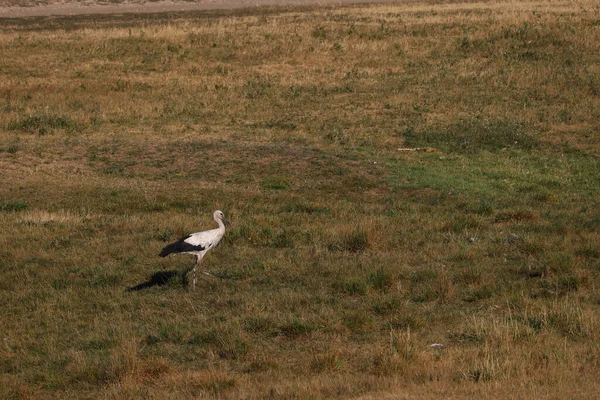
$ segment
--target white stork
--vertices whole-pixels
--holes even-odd
[[[196,256],[196,262],[193,268],[193,289],[195,289],[196,281],[196,268],[200,266],[204,255],[218,244],[224,235],[225,231],[225,223],[229,224],[222,211],[218,210],[213,213],[213,219],[218,223],[218,228],[191,234],[179,240],[164,247],[160,254],[162,258],[172,253],[189,254]],[[205,274],[210,275],[207,271],[200,271]]]

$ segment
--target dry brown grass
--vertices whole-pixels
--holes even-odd
[[[0,396],[4,398],[502,398],[595,398],[598,391],[600,281],[598,159],[600,9],[592,2],[450,2],[135,16],[59,18],[6,22],[0,34],[0,169],[0,298],[4,312],[0,332]],[[158,258],[162,245],[186,233],[212,227],[211,212],[222,208],[234,222],[222,246],[207,257],[205,266],[216,275],[202,280],[195,292],[188,291],[179,274],[193,262],[184,257]],[[166,281],[141,291],[125,291],[156,274]],[[397,151],[401,147],[432,147],[434,152]]]

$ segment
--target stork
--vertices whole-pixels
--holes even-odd
[[[208,251],[217,246],[225,232],[225,223],[230,224],[224,215],[222,211],[218,210],[213,213],[213,218],[219,226],[215,229],[194,233],[164,247],[160,253],[160,257],[165,257],[171,253],[190,254],[196,256],[196,262],[192,269],[193,271],[193,283],[192,288],[195,289],[196,281],[196,269],[200,266],[204,256]],[[207,271],[201,271],[203,274],[210,275]]]

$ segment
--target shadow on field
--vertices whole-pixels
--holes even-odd
[[[148,281],[144,282],[132,287],[127,288],[127,291],[138,291],[150,288],[156,286],[163,286],[167,284],[175,278],[178,277],[182,280],[182,285],[185,286],[185,275],[179,271],[175,270],[170,270],[166,271],[160,271],[153,273],[150,277]]]
[[[138,291],[150,288],[156,286],[164,286],[174,281],[179,277],[182,287],[187,287],[188,284],[187,279],[187,274],[191,271],[184,271],[174,270],[162,271],[162,270],[154,273],[150,276],[149,280],[132,287],[127,288],[126,291],[130,292],[133,291]],[[208,277],[199,272],[198,277],[199,280],[204,278],[213,279],[217,278],[221,280],[238,280],[244,278],[237,273],[221,273],[215,274],[211,273]]]

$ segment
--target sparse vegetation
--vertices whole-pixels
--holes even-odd
[[[0,334],[0,398],[284,398],[595,398],[600,390],[600,265],[599,234],[600,8],[586,0],[571,4],[545,1],[435,2],[337,7],[262,9],[199,13],[5,20],[0,35],[0,170],[0,301],[4,306]],[[214,276],[201,278],[196,291],[188,291],[181,273],[194,262],[184,257],[159,258],[164,243],[208,226],[214,209],[223,209],[233,223],[220,246],[204,262]]]

